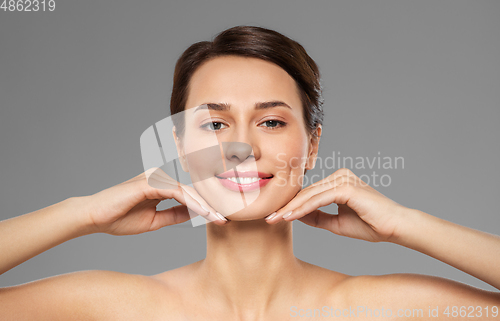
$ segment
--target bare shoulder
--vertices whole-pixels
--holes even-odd
[[[161,303],[160,293],[165,288],[152,278],[146,276],[101,270],[88,270],[69,273],[50,277],[14,286],[0,288],[0,310],[7,311],[7,315],[3,314],[3,320],[58,320],[69,319],[108,320],[137,320],[145,317],[151,320],[156,312],[148,309],[154,303]]]
[[[416,314],[425,312],[428,317],[429,307],[433,309],[438,307],[439,315],[449,307],[450,314],[453,307],[490,307],[495,306],[500,308],[500,292],[487,291],[463,283],[440,277],[406,273],[400,274],[374,275],[355,276],[345,279],[337,289],[343,293],[351,306],[373,307],[372,309],[390,308],[395,315],[399,309],[401,313],[405,311],[413,317],[418,318]]]
[[[299,260],[304,267],[307,272],[304,276],[307,284],[316,284],[314,288],[319,289],[324,288],[326,291],[331,293],[331,290],[339,287],[346,280],[351,278],[352,276],[331,270]]]
[[[302,288],[302,293],[306,294],[306,297],[311,298],[313,306],[324,306],[322,305],[339,306],[344,305],[347,303],[344,291],[348,286],[346,285],[348,280],[352,278],[352,276],[328,269],[299,260],[303,266],[306,272],[303,274],[301,282]]]

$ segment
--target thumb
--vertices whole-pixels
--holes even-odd
[[[168,226],[182,223],[190,219],[188,208],[184,205],[179,205],[160,211],[156,211],[155,215],[151,224],[151,230],[154,231],[166,226]]]
[[[298,219],[302,222],[313,227],[320,228],[333,232],[333,233],[341,235],[339,230],[338,215],[336,214],[330,214],[317,209],[312,212]]]

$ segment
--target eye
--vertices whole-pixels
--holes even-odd
[[[217,122],[213,121],[202,125],[200,127],[205,129],[206,130],[213,131],[217,131],[223,128],[220,126],[227,126],[222,123],[223,122]]]
[[[262,123],[262,124],[266,124],[268,126],[264,126],[271,129],[277,129],[286,126],[286,122],[281,121],[272,119],[273,120],[267,120]]]

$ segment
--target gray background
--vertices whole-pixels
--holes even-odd
[[[395,201],[456,223],[496,234],[500,233],[498,202],[500,173],[498,169],[500,98],[500,1],[176,1],[96,1],[56,0],[55,12],[0,12],[0,188],[1,220],[40,209],[73,196],[89,195],[129,179],[143,171],[139,142],[140,134],[155,122],[167,116],[174,65],[181,53],[192,43],[210,39],[218,32],[236,25],[257,25],[277,30],[302,44],[321,68],[324,90],[326,116],[320,158],[340,152],[343,157],[404,156],[406,168],[376,171],[391,176],[391,186],[376,188]],[[71,240],[45,252],[0,276],[0,286],[13,285],[72,271],[95,269],[150,275],[185,265],[205,258],[205,228],[167,227],[158,231],[132,236],[91,235]],[[418,252],[394,244],[369,242],[341,237],[327,231],[309,227],[297,221],[294,225],[295,254],[302,260],[351,275],[409,272],[441,276],[490,290],[494,288],[446,264]],[[316,169],[307,174],[329,175],[335,170]],[[374,171],[352,169],[359,175]],[[162,202],[164,209],[176,202]],[[336,205],[326,208],[335,214]]]

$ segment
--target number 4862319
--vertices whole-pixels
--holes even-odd
[[[38,1],[40,0],[4,0],[0,6],[0,10],[13,12],[16,11],[20,12],[37,11],[55,11],[55,0],[47,0],[49,1],[44,0]]]
[[[447,306],[443,313],[445,315],[448,317],[459,317],[457,316],[464,317],[490,317],[488,316],[496,317],[498,316],[499,310],[497,306],[485,307],[478,306],[476,307],[471,306],[467,307],[463,306],[460,307],[456,306]]]

